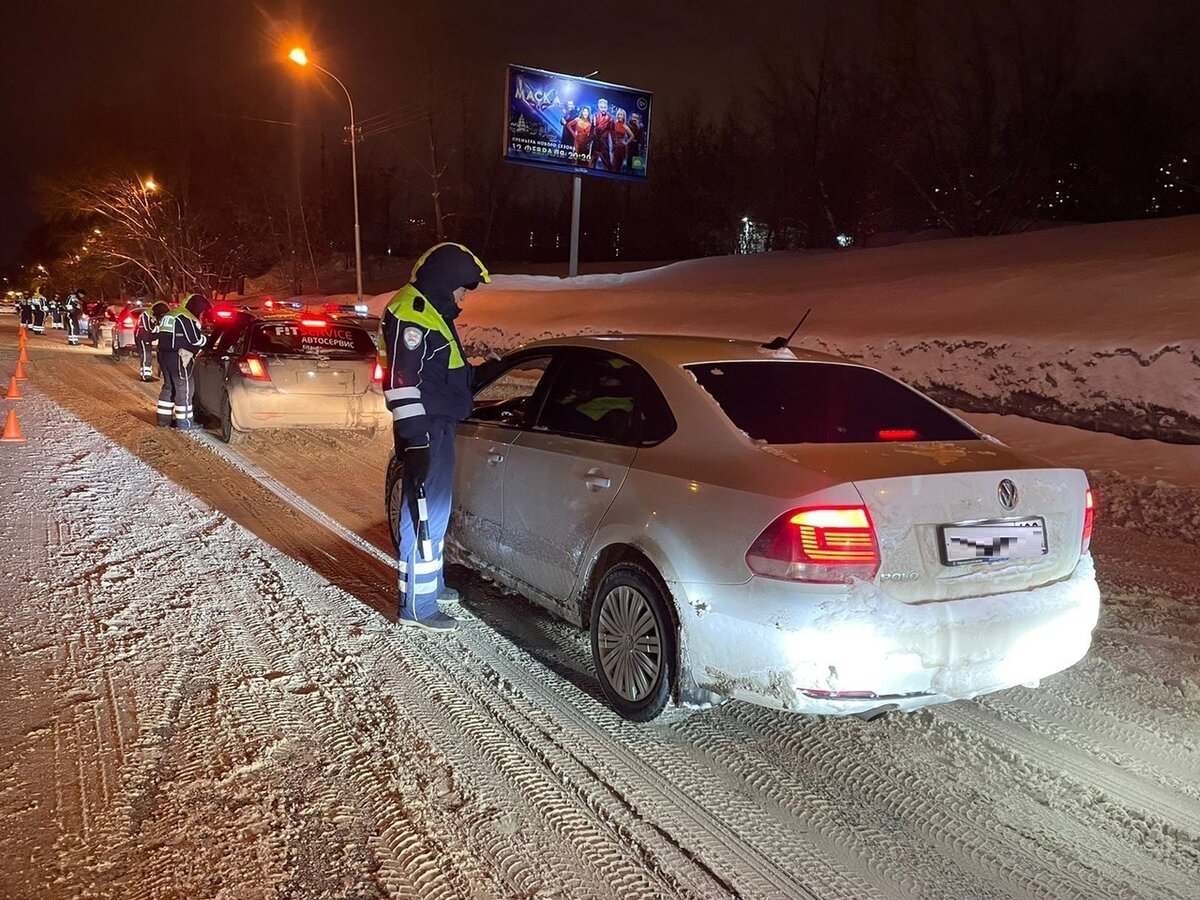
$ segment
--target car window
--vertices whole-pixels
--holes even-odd
[[[874,369],[853,365],[797,361],[737,361],[686,366],[702,388],[712,396],[732,423],[754,440],[772,444],[825,443],[864,443],[884,441],[951,441],[979,439],[977,434],[918,392]]]
[[[376,347],[370,336],[362,328],[335,323],[316,325],[305,325],[300,321],[262,323],[255,329],[251,342],[251,351],[271,355],[332,355],[356,357],[376,357]]]
[[[571,353],[549,387],[536,428],[606,442],[630,445],[638,443],[644,406],[640,401],[642,370],[626,358],[603,352],[586,350]]]
[[[223,326],[216,329],[211,337],[207,351],[208,355],[217,356],[231,355],[231,348],[246,331],[246,322],[235,322]]]
[[[553,358],[551,355],[525,356],[505,368],[474,395],[474,409],[470,418],[475,421],[494,422],[519,427],[531,420],[536,391],[544,378]]]

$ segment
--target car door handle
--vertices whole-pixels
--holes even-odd
[[[603,474],[599,468],[590,469],[584,479],[584,482],[588,490],[595,491],[611,487],[611,479]]]
[[[487,454],[486,457],[488,464],[494,466],[500,464],[504,459],[504,454],[492,451]]]

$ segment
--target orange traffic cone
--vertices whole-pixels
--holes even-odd
[[[26,442],[27,438],[21,433],[20,427],[14,410],[9,410],[8,413],[3,434],[0,438],[0,442]]]
[[[27,342],[26,326],[22,324],[19,329],[19,345],[23,347]]]
[[[23,367],[23,363],[21,359],[18,360],[13,378],[18,381],[23,380],[27,380]]]
[[[8,391],[4,398],[5,400],[21,399],[22,395],[19,390],[18,382],[14,374],[10,381]]]
[[[26,345],[23,342],[20,346],[20,352],[18,360],[19,363],[26,363],[30,362],[27,353]]]

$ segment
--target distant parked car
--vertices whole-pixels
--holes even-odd
[[[123,307],[114,312],[110,342],[113,357],[137,353],[134,338],[137,322],[143,310],[143,306],[134,304]]]
[[[450,544],[466,562],[568,620],[590,629],[594,667],[604,695],[622,716],[642,722],[656,717],[671,697],[698,702],[724,696],[801,713],[874,715],[976,696],[1053,675],[1085,656],[1098,618],[1099,596],[1090,555],[1093,497],[1083,471],[1053,466],[985,438],[947,409],[878,370],[827,355],[720,339],[615,335],[538,342],[508,357],[498,376],[475,392],[474,414],[457,429],[457,467]],[[385,500],[395,540],[403,468],[394,458],[389,466]]]
[[[256,314],[239,311],[213,328],[208,344],[197,357],[194,370],[196,405],[216,419],[221,440],[232,443],[253,430],[295,428],[363,430],[371,434],[390,421],[381,390],[382,374],[372,337],[358,325],[292,312]]]

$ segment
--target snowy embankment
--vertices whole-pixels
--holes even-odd
[[[878,365],[957,408],[1019,415],[1127,436],[1200,443],[1200,216],[1173,219],[1070,227],[1006,236],[926,242],[859,251],[783,253],[695,260],[628,274],[583,276],[571,281],[544,276],[501,276],[471,298],[461,322],[464,340],[473,347],[505,349],[536,338],[586,332],[637,332],[705,334],[763,340],[790,332],[808,307],[813,312],[793,343]],[[372,300],[372,311],[380,312],[389,294]]]

